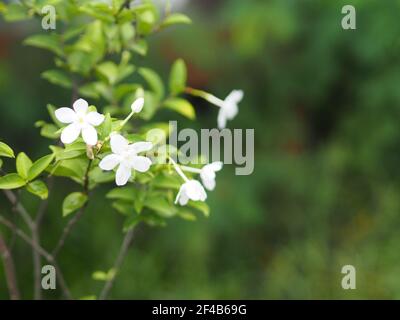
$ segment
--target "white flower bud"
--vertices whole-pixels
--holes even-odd
[[[141,112],[142,108],[143,110],[144,103],[144,99],[145,98],[141,97],[137,99],[132,103],[131,108],[132,112],[137,113]]]

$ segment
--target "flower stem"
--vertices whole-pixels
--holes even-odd
[[[204,91],[188,87],[186,89],[185,87],[185,92],[193,96],[201,97],[210,103],[218,107],[222,108],[224,103],[224,101],[211,94]]]
[[[135,113],[133,110],[123,121],[115,131],[120,131],[132,117]]]
[[[187,166],[180,165],[182,166],[179,167],[183,170],[188,172],[200,174],[201,173],[201,169],[191,167]]]
[[[170,156],[168,157],[172,164],[173,164],[174,168],[176,171],[181,177],[185,182],[188,182],[189,180],[178,165]]]

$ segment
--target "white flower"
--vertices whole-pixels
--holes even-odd
[[[183,206],[187,204],[189,200],[198,201],[205,201],[207,197],[207,195],[203,187],[198,180],[188,180],[181,186],[176,198],[175,203],[179,203],[182,207]]]
[[[231,120],[237,115],[238,111],[238,103],[242,100],[243,96],[244,95],[242,90],[233,90],[226,98],[225,100],[217,104],[220,108],[217,121],[218,121],[218,128],[221,129],[225,128],[227,120]]]
[[[137,99],[131,104],[131,109],[133,113],[139,113],[143,109],[144,103],[144,99],[145,98],[141,97]]]
[[[93,127],[100,125],[104,120],[104,115],[94,111],[88,112],[88,103],[83,99],[77,99],[73,105],[73,109],[64,107],[56,110],[55,113],[56,118],[61,122],[69,125],[64,128],[61,135],[61,140],[65,145],[74,142],[79,136],[82,131],[82,137],[86,144],[93,146],[98,142],[97,130]]]
[[[216,174],[215,172],[219,171],[222,169],[223,163],[219,161],[205,165],[202,169],[201,168],[200,175],[203,184],[205,188],[211,191],[215,188],[216,184],[215,177],[216,179]]]
[[[153,146],[151,142],[140,142],[129,144],[125,138],[119,134],[113,134],[110,141],[111,147],[113,153],[103,158],[99,165],[102,170],[108,171],[113,170],[118,164],[119,166],[116,172],[115,182],[119,186],[125,185],[131,176],[132,169],[142,172],[146,172],[150,167],[152,163],[150,159],[144,156],[137,156],[138,153],[150,150]]]

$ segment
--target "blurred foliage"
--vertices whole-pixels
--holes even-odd
[[[400,114],[400,62],[399,1],[352,1],[357,10],[357,31],[344,31],[341,27],[341,8],[348,1],[298,0],[260,1],[191,1],[187,9],[195,23],[189,28],[164,33],[151,39],[153,64],[167,70],[176,57],[183,57],[188,64],[188,82],[193,86],[204,86],[223,95],[235,86],[245,89],[246,96],[232,127],[256,129],[256,171],[250,176],[234,176],[233,168],[222,173],[210,202],[214,214],[195,223],[172,220],[165,229],[142,228],[136,235],[133,246],[113,291],[112,298],[259,298],[335,298],[342,299],[365,298],[400,298],[400,259],[397,253],[400,242],[397,226],[400,222],[400,187],[397,166],[400,159],[400,130],[397,125]],[[44,115],[46,100],[63,101],[63,93],[49,88],[44,82],[36,82],[37,74],[49,65],[44,55],[12,43],[24,30],[7,28],[2,38],[0,73],[0,107],[7,116],[0,118],[1,130],[14,137],[16,145],[29,147],[38,144],[33,138],[32,120]],[[75,285],[71,289],[85,296],[93,294],[100,286],[87,278],[95,270],[105,270],[113,260],[120,241],[120,229],[111,212],[102,209],[107,201],[100,192],[70,239],[61,263],[66,271],[66,277]],[[62,222],[58,207],[52,207],[43,227],[49,231],[44,243],[50,244],[59,234]],[[29,288],[31,284],[31,266],[22,245],[17,240],[20,283]],[[341,289],[341,267],[350,263],[357,268],[357,291]],[[201,101],[194,100],[200,118],[212,127],[215,121],[214,110],[205,110]],[[0,297],[6,298],[4,282],[0,280]],[[54,202],[62,200],[61,190],[54,197]]]

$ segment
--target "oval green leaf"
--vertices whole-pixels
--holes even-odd
[[[51,154],[41,158],[34,162],[28,172],[28,180],[30,181],[34,179],[42,173],[50,164],[53,160],[55,156],[55,154]]]
[[[10,173],[12,174],[8,174],[0,178],[0,189],[14,189],[19,188],[25,185],[26,183],[26,181],[16,173]]]
[[[79,192],[74,192],[70,194],[64,199],[62,208],[64,217],[79,209],[84,206],[88,199],[87,195],[83,193]]]

